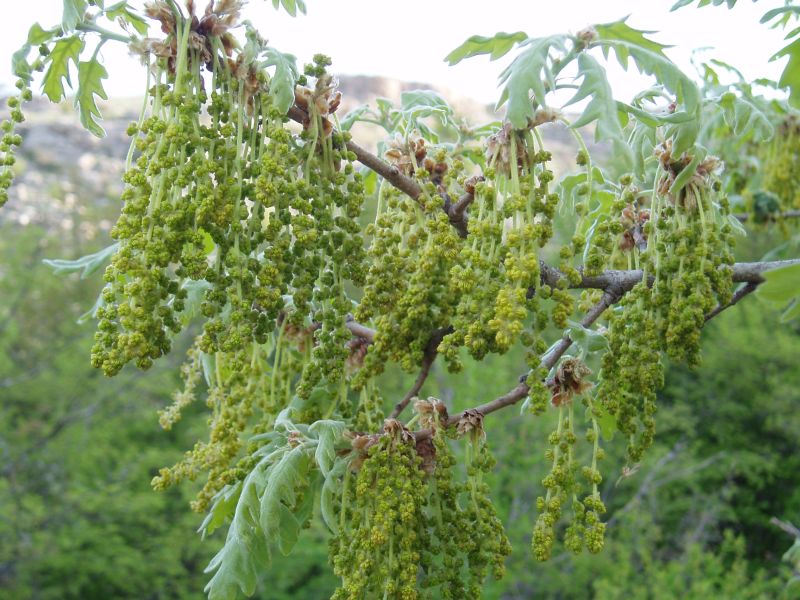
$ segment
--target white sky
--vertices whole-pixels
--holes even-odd
[[[730,11],[723,7],[685,8],[670,14],[671,0],[394,0],[307,0],[308,15],[294,18],[273,9],[270,0],[250,0],[243,13],[277,49],[297,55],[301,65],[317,51],[333,56],[333,72],[345,74],[365,74],[432,83],[485,103],[496,100],[496,78],[509,57],[493,63],[484,57],[470,59],[450,68],[442,59],[470,35],[522,30],[533,36],[577,31],[591,24],[613,21],[630,14],[629,24],[640,29],[658,30],[655,40],[675,46],[667,52],[673,60],[688,70],[692,48],[714,46],[708,55],[736,65],[748,77],[778,77],[784,61],[768,63],[769,56],[782,46],[782,34],[758,23],[761,13],[783,2],[763,0],[756,5],[742,0]],[[15,3],[0,22],[0,55],[6,62],[0,72],[0,86],[6,89],[14,83],[10,73],[10,56],[26,39],[28,27],[36,20],[47,27],[60,21],[62,0],[31,0]],[[103,53],[110,75],[105,85],[110,96],[139,96],[145,81],[138,63],[129,57],[121,44],[108,43]],[[611,67],[608,72],[617,97],[624,100],[648,85],[647,80]],[[206,0],[198,0],[197,4],[204,8]],[[161,32],[152,27],[153,36]]]

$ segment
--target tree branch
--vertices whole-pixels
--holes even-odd
[[[519,384],[509,392],[489,402],[469,410],[475,411],[486,415],[516,403],[527,396],[530,389],[526,382],[527,374],[521,376]],[[588,328],[602,315],[605,310],[619,300],[624,293],[620,288],[609,288],[603,295],[600,301],[589,310],[581,321],[581,325]],[[572,340],[566,332],[560,341],[543,358],[541,365],[548,370],[554,366],[572,344]],[[447,422],[448,426],[457,424],[467,411],[463,411],[450,417]]]
[[[733,295],[731,299],[728,303],[719,305],[705,316],[705,320],[706,322],[728,308],[738,303],[742,299],[757,289],[759,284],[755,282],[748,282],[737,290]]]
[[[347,150],[352,151],[363,165],[385,178],[389,183],[415,200],[421,195],[422,189],[416,181],[402,173],[400,170],[381,159],[353,141],[346,141]],[[306,127],[309,123],[309,116],[307,112],[294,104],[288,111],[289,118]]]
[[[766,223],[788,218],[800,218],[800,210],[790,210],[781,212],[765,215],[764,222]],[[732,215],[741,222],[745,222],[750,220],[754,220],[755,215],[751,213],[739,213]]]
[[[597,276],[584,278],[575,288],[600,288],[605,290],[603,297],[584,317],[580,323],[585,327],[590,327],[603,313],[606,309],[621,299],[623,295],[642,279],[642,270],[622,271],[609,270]],[[733,267],[733,281],[747,284],[735,294],[730,303],[721,308],[717,307],[706,317],[707,321],[739,301],[764,281],[762,274],[766,271],[776,268],[800,263],[800,258],[787,260],[746,263],[736,263]],[[486,415],[517,403],[527,396],[530,389],[526,382],[527,374],[521,376],[518,385],[507,393],[491,401],[468,410],[474,411]],[[544,368],[551,369],[564,354],[573,342],[565,332],[561,340],[546,354],[541,363]],[[565,276],[557,270],[542,264],[542,281],[552,285]],[[447,427],[457,424],[467,411],[463,411],[448,418]],[[417,439],[425,439],[431,435],[430,431],[424,430],[416,433]]]
[[[396,404],[389,418],[397,419],[412,399],[418,395],[428,376],[431,368],[438,354],[437,349],[444,336],[452,332],[452,327],[438,329],[433,333],[426,347],[419,375],[411,388],[406,394],[403,399]]]
[[[641,281],[643,274],[642,270],[607,270],[595,276],[583,276],[580,284],[568,286],[573,289],[614,289],[625,293]],[[791,265],[800,264],[800,258],[775,261],[735,263],[732,268],[732,280],[737,283],[753,283],[758,284],[764,281],[762,274],[766,271]],[[560,279],[566,279],[565,275],[556,269],[540,262],[542,283],[552,286],[556,286]]]
[[[352,320],[348,319],[345,325],[353,334],[353,335],[364,339],[371,343],[374,342],[376,331]]]

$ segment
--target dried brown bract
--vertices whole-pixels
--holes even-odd
[[[424,139],[413,133],[406,138],[398,134],[387,143],[389,149],[385,152],[385,156],[388,161],[400,171],[406,175],[412,175],[419,167],[422,161],[424,161],[427,155],[427,150]]]
[[[478,411],[473,409],[471,409],[464,412],[464,413],[457,423],[457,432],[460,437],[467,433],[471,433],[474,435],[481,435],[484,433],[483,426],[484,415]]]
[[[578,396],[594,386],[593,384],[585,379],[593,373],[585,364],[584,362],[577,358],[568,357],[561,361],[554,378],[550,386],[552,393],[551,402],[553,406],[558,407],[567,405],[572,401],[573,397]]]

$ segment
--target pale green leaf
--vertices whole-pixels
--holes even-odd
[[[233,516],[242,490],[242,480],[233,485],[227,485],[216,494],[212,500],[211,508],[197,531],[204,537],[211,534]]]
[[[626,22],[628,17],[626,17],[617,21],[593,26],[601,39],[625,42],[633,47],[646,49],[666,59],[663,50],[672,46],[662,44],[650,39],[645,36],[656,32],[649,30],[638,30],[629,26]]]
[[[626,25],[623,21],[596,26],[598,38],[594,45],[601,47],[606,56],[613,51],[620,65],[627,70],[629,59],[633,60],[639,71],[652,76],[674,96],[677,103],[682,108],[669,116],[673,124],[670,129],[670,135],[673,139],[673,153],[677,156],[692,147],[698,132],[697,122],[702,106],[702,97],[696,84],[662,52],[665,46],[649,39],[644,35],[649,32],[636,30]]]
[[[689,164],[683,167],[683,168],[674,179],[669,191],[672,196],[676,194],[681,190],[682,190],[695,174],[699,165],[705,156],[704,154],[696,149],[696,150]]]
[[[760,20],[760,23],[764,24],[780,16],[780,18],[776,24],[785,24],[791,17],[800,18],[800,6],[795,6],[789,5],[772,9],[763,14]]]
[[[320,420],[312,424],[309,428],[309,432],[317,437],[318,441],[315,453],[315,460],[320,471],[325,478],[332,468],[336,457],[336,445],[341,439],[346,427],[345,423],[340,421],[326,420]]]
[[[800,264],[795,264],[771,270],[762,274],[766,282],[759,286],[756,293],[763,299],[772,302],[784,304],[800,296]]]
[[[89,131],[97,137],[103,137],[105,132],[98,122],[102,117],[96,103],[95,95],[104,100],[108,99],[101,80],[108,78],[108,74],[105,68],[94,56],[90,61],[81,61],[78,66],[78,86],[74,101],[79,113],[81,124]]]
[[[205,382],[210,387],[216,382],[215,369],[215,355],[204,352],[201,351],[200,358]]]
[[[341,131],[349,131],[356,122],[360,121],[364,114],[369,112],[370,109],[368,105],[362,104],[351,110],[340,120],[339,124]]]
[[[606,337],[598,331],[584,327],[581,323],[570,320],[567,332],[570,338],[585,354],[589,354],[600,351],[604,351],[608,349],[608,341]]]
[[[106,8],[104,13],[107,18],[113,21],[120,19],[129,24],[135,31],[141,35],[145,35],[148,30],[148,24],[145,19],[131,8],[126,0],[124,0]]]
[[[201,307],[205,297],[206,291],[212,288],[211,284],[205,280],[186,280],[181,287],[188,293],[184,302],[184,307],[179,316],[182,323],[187,324],[195,317],[200,314]]]
[[[109,282],[103,289],[97,297],[95,302],[93,306],[88,311],[83,314],[77,319],[77,323],[82,324],[86,323],[91,319],[97,319],[97,314],[99,309],[105,307],[106,303],[103,296],[103,291],[112,286]]]
[[[307,485],[309,465],[309,458],[304,448],[297,446],[284,454],[279,461],[267,470],[267,482],[260,500],[260,509],[259,522],[262,530],[267,539],[276,539],[283,524],[282,519],[281,504],[293,509],[298,499],[298,490],[303,484]]]
[[[600,430],[602,438],[607,442],[612,441],[615,433],[617,430],[617,424],[615,416],[607,411],[604,407],[598,404],[593,404],[592,408],[587,410],[588,414],[594,416]],[[594,412],[589,413],[590,410]]]
[[[281,113],[285,114],[294,103],[295,93],[295,87],[298,75],[295,55],[282,53],[271,47],[266,47],[265,52],[265,59],[261,65],[268,67],[275,67],[275,71],[269,82],[269,92]]]
[[[95,272],[109,260],[119,247],[119,243],[117,242],[101,250],[74,260],[54,259],[45,259],[41,262],[54,269],[54,274],[61,274],[81,271],[80,279],[85,279]]]
[[[302,14],[306,14],[306,7],[303,0],[272,0],[273,8],[278,9],[282,6],[287,13],[293,17],[297,15],[298,9]]]
[[[541,107],[546,106],[545,97],[547,92],[555,87],[554,77],[551,66],[550,54],[552,50],[564,50],[567,37],[562,34],[541,38],[531,39],[525,44],[525,48],[500,75],[500,84],[504,86],[497,108],[508,102],[507,117],[514,127],[520,129],[528,127],[528,121],[534,117],[534,104]]]
[[[800,39],[796,39],[776,53],[770,60],[773,61],[788,55],[788,61],[778,83],[780,87],[788,88],[790,93],[789,99],[791,104],[795,106],[800,106]]]
[[[616,158],[622,161],[624,170],[630,169],[633,159],[632,155],[623,135],[622,127],[618,115],[617,107],[610,84],[607,79],[605,69],[589,54],[581,53],[578,58],[578,76],[582,78],[581,84],[575,94],[564,106],[568,106],[589,97],[590,101],[578,119],[572,123],[572,128],[580,128],[596,121],[595,136],[596,141],[611,141]]]
[[[30,82],[32,76],[31,67],[27,59],[28,55],[33,47],[46,43],[62,33],[60,27],[44,30],[39,23],[34,23],[29,30],[27,39],[25,44],[12,55],[12,71],[14,75],[22,79],[26,82]]]
[[[62,24],[64,32],[67,33],[74,31],[79,23],[83,21],[87,8],[87,4],[86,0],[63,0],[63,7]]]
[[[269,551],[264,537],[258,525],[257,514],[258,510],[257,481],[263,477],[267,466],[266,461],[261,461],[245,478],[225,543],[218,553],[214,556],[205,570],[206,573],[215,572],[205,588],[209,600],[230,600],[237,597],[239,590],[247,596],[254,594],[258,573],[269,561]]]
[[[71,62],[77,65],[79,56],[84,46],[84,42],[77,34],[60,40],[55,43],[51,52],[47,58],[48,67],[43,80],[43,91],[52,102],[59,102],[65,98],[64,80],[71,88],[71,83],[69,71]]]
[[[338,504],[341,500],[342,478],[349,467],[349,458],[340,457],[336,461],[325,477],[320,496],[320,513],[325,523],[334,534],[338,532],[337,512],[336,512]]]
[[[491,37],[485,37],[476,35],[469,38],[461,45],[452,51],[444,60],[452,66],[464,59],[479,55],[490,54],[490,60],[495,60],[505,55],[517,44],[529,38],[526,33],[521,31],[513,33],[500,32]]]
[[[732,92],[727,92],[719,98],[718,105],[722,108],[724,117],[726,122],[737,136],[752,133],[754,141],[762,141],[770,139],[774,132],[774,128],[765,114],[751,101]]]

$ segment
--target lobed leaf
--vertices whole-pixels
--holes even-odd
[[[273,7],[277,10],[282,6],[287,13],[294,17],[297,15],[298,9],[302,14],[306,14],[306,6],[304,0],[272,0]]]
[[[108,77],[107,69],[94,57],[88,61],[81,61],[78,66],[78,86],[74,101],[79,113],[80,121],[85,128],[97,137],[105,137],[105,132],[98,122],[102,118],[95,99],[95,95],[104,100],[108,98],[103,86],[102,80]]]
[[[285,114],[294,103],[295,87],[298,75],[295,56],[287,53],[282,53],[271,47],[265,48],[265,59],[262,63],[262,66],[275,66],[275,71],[270,81],[269,92],[274,99],[278,108]]]
[[[495,109],[508,102],[507,117],[514,127],[520,129],[527,127],[529,119],[534,118],[534,105],[546,107],[545,98],[547,91],[555,88],[555,77],[551,68],[550,53],[553,49],[564,51],[567,35],[554,35],[546,37],[527,40],[526,47],[500,75],[500,84],[505,86]]]
[[[342,484],[341,479],[344,475],[349,465],[349,458],[339,457],[334,464],[325,477],[320,496],[320,513],[326,525],[333,533],[337,533],[339,527],[336,516],[336,503],[341,497],[341,492]]]
[[[627,43],[633,47],[645,49],[666,58],[663,50],[672,46],[659,43],[646,37],[648,34],[657,33],[651,30],[638,30],[629,26],[626,21],[628,17],[626,17],[617,21],[593,26],[601,40],[614,40]]]
[[[795,40],[777,52],[770,60],[773,61],[788,55],[788,61],[782,73],[778,83],[779,87],[789,88],[789,101],[793,106],[800,107],[800,38]]]
[[[57,103],[65,98],[64,80],[71,87],[69,68],[69,63],[73,62],[77,66],[79,56],[84,47],[84,42],[78,34],[69,37],[60,39],[55,43],[51,52],[47,58],[49,66],[45,74],[42,86],[44,92],[52,102]]]
[[[61,274],[82,271],[80,278],[85,279],[91,275],[107,262],[112,255],[116,252],[119,247],[119,243],[117,242],[101,250],[74,260],[54,259],[45,259],[41,262],[54,269],[54,274]]]
[[[31,69],[27,59],[29,53],[32,47],[46,43],[62,33],[59,27],[46,30],[38,23],[34,23],[29,30],[27,39],[25,44],[12,55],[12,70],[14,75],[22,79],[26,82],[30,82],[32,76]]]
[[[755,141],[762,141],[770,139],[774,133],[774,128],[765,114],[751,101],[732,92],[727,92],[718,99],[719,106],[723,109],[724,120],[738,137],[751,132]]]
[[[702,97],[697,85],[674,64],[662,51],[666,46],[649,39],[644,35],[649,32],[636,30],[626,25],[623,21],[596,26],[598,38],[594,45],[601,47],[606,56],[613,51],[619,63],[626,71],[631,58],[639,71],[655,77],[657,81],[673,94],[677,103],[684,109],[670,114],[672,124],[668,131],[673,140],[673,154],[677,156],[689,149],[693,145],[698,133],[698,120],[702,107]]]
[[[83,20],[88,6],[86,0],[63,0],[62,26],[65,33],[73,32]]]
[[[781,317],[783,323],[800,317],[800,265],[790,265],[768,271],[763,274],[765,282],[758,287],[756,294],[762,299],[780,306],[785,309]]]
[[[227,485],[220,490],[213,498],[211,508],[198,529],[202,537],[212,534],[215,530],[223,525],[234,513],[240,496],[242,491],[242,481],[238,481],[233,485]]]
[[[141,35],[145,35],[148,30],[148,24],[146,20],[132,9],[126,0],[122,1],[110,6],[105,9],[104,13],[107,18],[113,21],[121,19],[132,27],[135,31]]]
[[[500,32],[491,37],[485,37],[476,35],[469,38],[461,45],[448,54],[444,59],[451,67],[466,58],[486,54],[490,54],[490,60],[495,60],[507,54],[515,45],[524,41],[529,38],[525,32],[520,31],[513,33]]]
[[[333,467],[336,457],[336,445],[341,439],[346,427],[345,423],[341,421],[325,420],[320,420],[312,424],[309,428],[310,433],[317,436],[317,445],[315,453],[315,460],[323,476],[326,477]]]
[[[596,141],[611,141],[615,155],[623,161],[625,170],[629,169],[633,161],[633,156],[625,139],[618,114],[617,105],[613,97],[613,92],[607,79],[605,70],[598,61],[588,54],[582,52],[578,58],[578,76],[582,78],[581,84],[575,94],[564,106],[568,106],[591,96],[590,101],[580,116],[571,126],[577,129],[596,121],[595,136]]]
[[[734,7],[737,1],[738,0],[698,0],[698,9],[709,5],[718,6],[725,3],[729,9]],[[674,11],[680,8],[693,4],[696,0],[678,0],[669,10]]]

